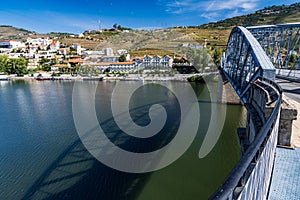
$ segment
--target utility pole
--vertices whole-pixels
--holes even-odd
[[[101,32],[101,23],[100,18],[99,16],[98,23],[98,27]]]

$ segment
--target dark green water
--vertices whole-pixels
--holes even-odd
[[[197,136],[188,150],[176,161],[167,167],[152,173],[135,174],[122,172],[107,167],[94,158],[85,148],[80,141],[74,124],[72,112],[72,100],[73,82],[54,82],[50,81],[38,82],[34,81],[30,82],[18,81],[20,82],[0,82],[0,168],[0,199],[139,199],[143,200],[152,199],[207,199],[219,186],[239,159],[239,147],[236,129],[244,125],[245,111],[242,106],[226,105],[226,120],[220,137],[213,149],[206,157],[199,159],[198,154],[210,122],[211,111],[210,96],[216,97],[216,88],[209,92],[204,85],[192,85],[198,97],[200,112],[200,121]],[[131,114],[139,125],[147,124],[148,116],[141,114],[150,108],[141,107],[143,98],[153,99],[154,103],[158,98],[169,110],[172,115],[170,119],[172,125],[168,126],[165,130],[171,132],[176,127],[176,117],[178,113],[172,106],[177,105],[175,100],[164,99],[154,87],[144,87],[130,103],[133,110]],[[110,105],[109,99],[115,84],[114,82],[99,82],[96,97],[96,107],[98,119],[101,119],[102,113],[106,112],[103,105]],[[119,146],[132,151],[146,151],[160,147],[171,140],[173,136],[169,135],[165,143],[157,142],[162,140],[163,132],[152,140],[150,144],[140,140],[129,140],[129,146]],[[113,119],[109,119],[103,123],[108,131],[114,132]],[[177,84],[187,84],[189,83],[172,82],[175,88]],[[123,82],[122,84],[135,84],[135,82]],[[118,142],[118,135],[114,141]],[[111,134],[110,139],[114,140]]]

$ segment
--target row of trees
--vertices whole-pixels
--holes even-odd
[[[119,31],[128,30],[133,30],[131,28],[123,27],[120,25],[116,23],[113,25],[113,29],[116,30],[121,30]]]
[[[24,58],[23,57],[19,58],[8,58],[8,56],[3,55],[1,56],[0,57],[0,72],[7,74],[17,74],[18,76],[22,76],[26,74],[28,74],[27,67],[27,60]]]

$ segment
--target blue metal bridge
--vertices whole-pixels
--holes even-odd
[[[242,149],[242,156],[239,162],[220,188],[211,199],[267,199],[274,164],[279,126],[282,96],[282,89],[273,81],[275,80],[276,68],[295,68],[299,62],[300,48],[299,42],[300,40],[300,23],[294,24],[284,24],[263,26],[241,27],[235,27],[232,31],[228,41],[226,52],[223,55],[220,68],[220,71],[231,84],[245,106],[248,112],[248,121],[247,128],[239,132]],[[296,58],[291,61],[291,57]]]

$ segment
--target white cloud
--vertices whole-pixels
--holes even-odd
[[[209,11],[227,10],[244,9],[242,10],[246,11],[252,10],[257,7],[257,0],[226,0],[228,1],[220,0],[214,0],[216,1],[212,1],[210,5],[208,6],[206,10]]]
[[[200,16],[205,18],[211,21],[214,21],[222,16],[220,14],[219,12],[206,12],[200,15]]]
[[[192,0],[159,0],[159,4],[166,6],[166,12],[177,14],[192,13],[208,19],[212,21],[217,20],[223,17],[230,16],[232,17],[241,14],[245,14],[254,11],[258,7],[259,1],[257,0],[216,0],[210,1],[204,0],[206,1]]]
[[[230,18],[244,14],[242,13],[237,9],[231,12],[226,15],[226,18]]]

